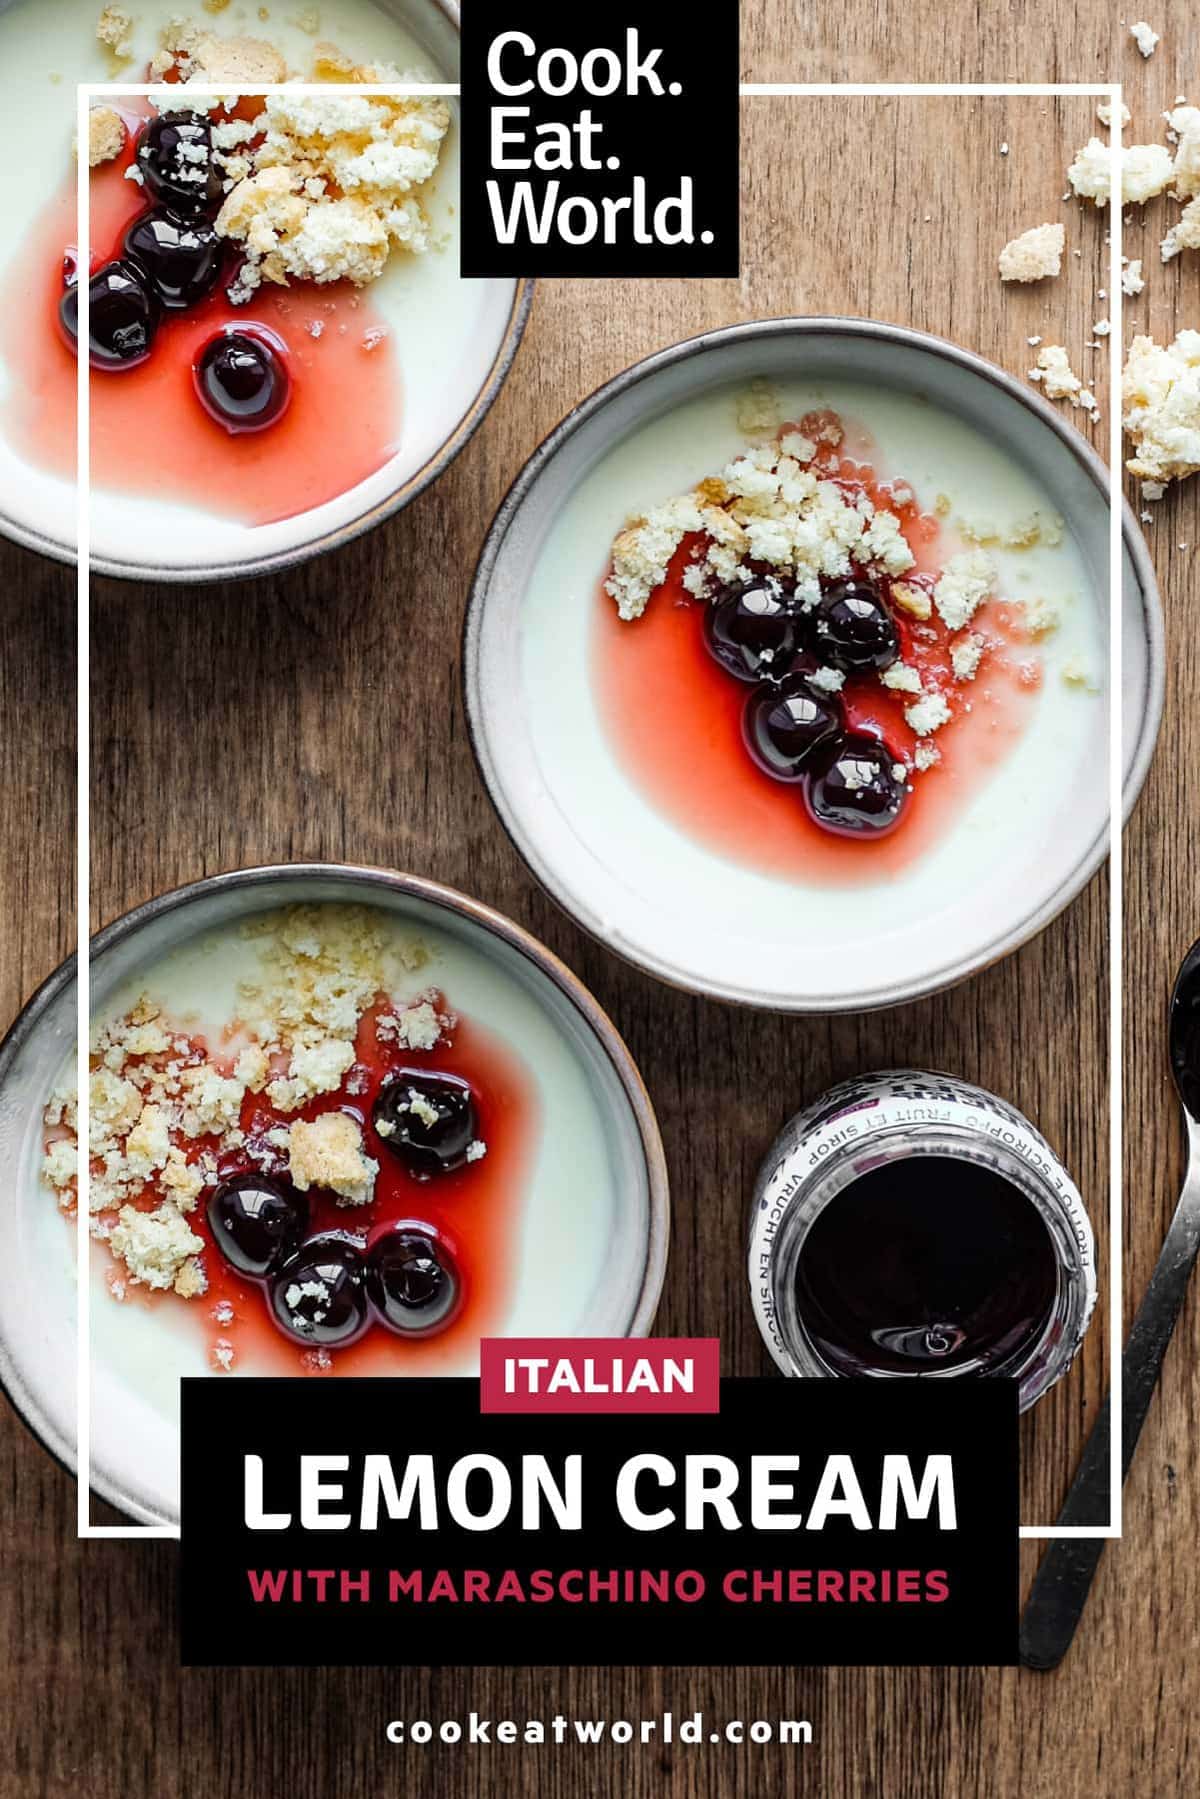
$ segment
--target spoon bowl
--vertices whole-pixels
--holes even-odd
[[[1200,1124],[1200,939],[1187,953],[1178,973],[1171,1000],[1169,1031],[1171,1070],[1180,1099],[1190,1123]]]

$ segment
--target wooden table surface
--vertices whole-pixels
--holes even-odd
[[[97,583],[93,599],[93,879],[97,923],[178,882],[261,861],[322,857],[388,864],[461,886],[532,928],[576,969],[615,1018],[644,1072],[663,1127],[673,1184],[673,1246],[659,1329],[721,1336],[726,1372],[766,1367],[737,1268],[745,1194],[766,1144],[795,1106],[844,1073],[904,1061],[953,1069],[1008,1096],[1035,1118],[1068,1160],[1106,1237],[1106,876],[1026,949],[949,994],[869,1018],[776,1020],[685,997],[639,976],[581,934],[534,886],[495,820],[467,744],[458,679],[459,634],[468,578],[493,511],[522,460],[576,399],[644,353],[713,325],[765,315],[848,311],[944,334],[1021,374],[1030,334],[1065,343],[1109,414],[1102,354],[1084,347],[1107,308],[1104,221],[1062,201],[1064,164],[1095,127],[1091,100],[1026,98],[750,99],[743,105],[743,276],[739,282],[543,284],[513,375],[479,434],[449,472],[400,517],[340,554],[279,579],[196,591]],[[1200,1593],[1194,1550],[1200,1519],[1196,1458],[1200,1309],[1188,1303],[1126,1494],[1126,1541],[1107,1552],[1079,1643],[1059,1674],[925,1670],[186,1672],[176,1667],[174,1546],[75,1541],[73,1486],[5,1407],[0,1418],[0,1488],[6,1496],[0,1628],[0,1714],[8,1723],[0,1796],[278,1793],[308,1799],[338,1791],[860,1795],[1174,1794],[1193,1791]],[[1182,1146],[1162,1042],[1172,970],[1200,924],[1185,821],[1200,815],[1200,648],[1186,615],[1200,525],[1200,482],[1164,503],[1150,533],[1167,610],[1170,675],[1161,751],[1127,835],[1126,1312],[1145,1283],[1178,1190]],[[969,0],[946,0],[936,18],[852,0],[826,32],[783,0],[743,8],[746,79],[1127,81],[1137,140],[1158,137],[1157,114],[1187,87],[1185,5],[1154,7],[1164,45],[1146,64],[1098,0],[1012,6],[986,26]],[[0,668],[0,770],[8,803],[0,889],[0,1017],[7,1019],[72,944],[73,575],[6,547]],[[465,1714],[493,1715],[808,1717],[816,1730],[811,1749],[398,1751],[382,1739],[387,1718]],[[1073,1373],[1025,1423],[1022,1514],[1050,1522],[1106,1382],[1106,1331],[1099,1323]],[[1197,265],[1157,268],[1163,205],[1129,233],[1151,279],[1130,320],[1158,335],[1200,320]],[[1002,290],[993,270],[1000,243],[1031,224],[1062,217],[1070,234],[1063,278],[1037,290]]]

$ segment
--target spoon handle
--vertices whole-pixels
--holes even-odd
[[[1128,1472],[1200,1247],[1200,1158],[1193,1156],[1184,1189],[1146,1292],[1135,1319],[1123,1354],[1122,1481]],[[1050,1544],[1037,1571],[1021,1621],[1020,1654],[1022,1665],[1045,1672],[1058,1666],[1073,1641],[1104,1546],[1103,1538],[1059,1538]],[[1059,1526],[1096,1525],[1107,1516],[1109,1483],[1110,1398],[1106,1395],[1059,1517]]]

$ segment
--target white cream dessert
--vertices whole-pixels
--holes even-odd
[[[1011,457],[960,419],[899,391],[834,382],[776,387],[769,414],[752,430],[745,388],[709,391],[634,429],[587,470],[562,505],[535,559],[522,608],[522,693],[539,779],[582,867],[599,864],[655,915],[675,917],[680,966],[708,966],[714,932],[733,967],[760,965],[763,944],[825,943],[830,957],[849,954],[882,984],[892,930],[967,928],[961,898],[1060,826],[1063,812],[1104,819],[1105,615],[1087,562],[1053,502]],[[892,749],[883,772],[906,794],[911,816],[877,842],[850,841],[815,831],[798,786],[772,782],[746,753],[742,715],[758,684],[731,679],[705,639],[704,608],[716,617],[727,582],[767,588],[760,615],[772,608],[771,582],[805,611],[828,584],[864,573],[885,584],[902,644],[916,644],[858,683],[813,646],[807,685],[839,703],[858,685],[856,716]],[[848,456],[871,467],[867,507],[810,469],[800,421],[825,410],[844,421]],[[869,788],[876,773],[858,761],[850,772]],[[678,503],[680,513],[655,543],[655,530]],[[704,512],[714,498],[723,523]]]

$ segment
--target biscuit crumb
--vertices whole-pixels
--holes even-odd
[[[981,604],[992,592],[997,576],[996,563],[982,548],[962,552],[950,558],[934,588],[934,600],[939,616],[950,631],[960,631],[968,625]]]
[[[121,63],[127,62],[133,57],[133,19],[126,9],[118,5],[106,5],[99,16],[96,28],[96,37],[109,51],[116,62]]]
[[[701,534],[709,540],[685,585],[699,596],[714,587],[751,579],[748,564],[765,564],[794,578],[802,603],[815,604],[821,575],[832,578],[848,574],[854,560],[890,575],[902,575],[915,563],[896,514],[885,506],[850,504],[834,481],[824,479],[793,452],[803,449],[811,460],[819,440],[839,444],[841,425],[826,417],[809,431],[786,431],[776,443],[751,445],[725,468],[719,481],[702,483],[690,493],[672,497],[630,521],[614,541],[611,571],[604,585],[624,621],[640,618],[653,592],[665,582],[669,564],[686,537]]]
[[[736,421],[738,429],[748,438],[760,435],[773,435],[778,431],[782,422],[778,397],[768,382],[760,379],[752,382],[748,388],[738,396],[736,407]]]
[[[1029,378],[1041,383],[1043,391],[1050,400],[1069,399],[1074,404],[1080,404],[1079,396],[1082,390],[1082,383],[1071,370],[1066,349],[1059,345],[1044,345],[1039,351],[1035,369],[1029,371]]]
[[[364,1152],[361,1126],[349,1114],[335,1111],[322,1114],[310,1123],[299,1119],[289,1129],[289,1172],[296,1187],[303,1193],[313,1186],[331,1191],[342,1205],[355,1206],[370,1203],[380,1165]]]
[[[1023,611],[1025,628],[1033,639],[1039,639],[1049,635],[1058,629],[1061,622],[1061,611],[1055,603],[1043,597],[1024,601]]]
[[[941,693],[924,695],[920,700],[905,708],[904,715],[906,721],[918,737],[925,737],[935,732],[947,723],[951,716],[949,704]]]
[[[999,256],[999,273],[1002,281],[1029,283],[1060,275],[1066,228],[1060,223],[1045,223],[1031,228],[1005,245]]]
[[[1062,667],[1062,679],[1066,685],[1083,690],[1091,694],[1099,693],[1101,689],[1098,679],[1081,658],[1076,656],[1069,659]]]
[[[1118,148],[1117,154],[1120,173],[1119,205],[1140,204],[1162,193],[1172,181],[1174,172],[1171,151],[1162,145],[1133,145]],[[1108,145],[1094,136],[1077,154],[1067,171],[1071,189],[1078,197],[1089,200],[1098,206],[1109,205],[1111,198],[1111,166],[1112,154]]]
[[[1170,481],[1181,480],[1200,471],[1200,330],[1183,330],[1170,345],[1160,346],[1148,335],[1135,336],[1129,350],[1122,381],[1122,423],[1135,448],[1125,466],[1143,482],[1142,496],[1149,501],[1160,497]]]
[[[908,615],[920,621],[927,621],[932,616],[932,600],[927,592],[911,583],[897,581],[892,584],[891,595],[894,603]]]
[[[430,228],[423,204],[424,190],[435,173],[451,117],[444,101],[435,97],[310,96],[268,95],[260,119],[261,141],[252,150],[241,149],[235,168],[240,172],[216,220],[216,232],[242,247],[246,258],[229,298],[243,304],[263,282],[284,285],[298,278],[322,284],[344,279],[360,287],[378,278],[394,250],[423,255],[430,247]]]
[[[192,1231],[176,1207],[169,1202],[164,1202],[151,1211],[143,1211],[132,1205],[122,1206],[108,1240],[113,1257],[124,1263],[134,1284],[144,1285],[153,1290],[164,1291],[173,1287],[186,1299],[203,1291],[206,1285],[201,1264],[196,1259],[204,1249],[204,1241]]]
[[[262,86],[284,83],[288,78],[288,66],[281,52],[269,40],[243,35],[224,36],[179,16],[169,21],[160,35],[160,47],[150,62],[150,75],[155,81],[172,74],[182,83],[190,82],[227,84],[231,90],[253,93]]]
[[[922,686],[919,671],[911,665],[898,661],[883,671],[880,677],[882,685],[890,690],[909,693],[915,696],[921,694]]]
[[[102,105],[90,109],[88,123],[88,163],[90,168],[95,168],[115,159],[126,147],[127,137],[124,121],[113,107]]]
[[[950,653],[952,669],[956,680],[963,683],[973,680],[977,674],[986,646],[986,641],[980,633],[970,632],[959,638],[952,644]]]

